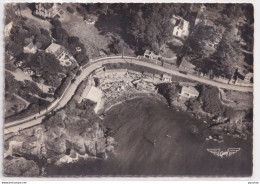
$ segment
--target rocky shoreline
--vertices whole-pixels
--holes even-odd
[[[89,101],[84,101],[79,103],[73,98],[65,108],[57,112],[51,116],[45,118],[42,124],[38,127],[22,131],[21,135],[12,137],[6,142],[5,153],[5,176],[45,176],[45,165],[52,164],[59,166],[70,163],[75,163],[80,160],[95,159],[106,159],[108,154],[113,153],[117,144],[114,139],[110,134],[110,130],[103,125],[102,120],[106,115],[106,112],[112,108],[129,100],[140,98],[147,98],[156,99],[161,101],[177,111],[188,113],[188,115],[200,120],[201,124],[195,125],[191,124],[191,132],[200,136],[206,141],[213,141],[219,143],[223,142],[226,136],[228,136],[245,139],[252,134],[250,131],[245,131],[243,122],[239,120],[235,123],[224,117],[219,116],[217,117],[204,111],[199,105],[192,109],[187,102],[178,100],[177,98],[167,103],[167,99],[162,94],[153,92],[147,92],[143,93],[136,93],[118,96],[115,98],[110,98],[105,101],[103,106],[98,113],[94,113],[95,104]],[[12,165],[13,162],[24,165],[24,167],[13,168]],[[31,172],[24,171],[30,167]],[[241,132],[237,127],[241,124]]]

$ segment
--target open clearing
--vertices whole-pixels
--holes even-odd
[[[230,101],[234,102],[229,104],[235,108],[235,109],[240,110],[253,108],[253,94],[249,92],[247,93],[241,92],[230,90],[224,90],[225,98],[226,98],[226,102]],[[234,104],[235,102],[235,106]]]
[[[4,104],[5,110],[5,117],[7,117],[15,114],[27,108],[29,104],[29,102],[28,102],[17,95],[12,94],[8,94],[7,96],[6,94],[5,101],[5,106]]]
[[[100,49],[107,50],[108,46],[111,41],[111,39],[102,35],[100,35],[98,29],[92,24],[86,24],[83,19],[81,15],[71,14],[69,18],[65,20],[61,20],[63,28],[68,32],[70,36],[77,36],[84,45],[86,49],[86,53],[88,53],[89,58],[94,58],[99,56],[99,53]]]

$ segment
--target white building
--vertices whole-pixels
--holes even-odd
[[[25,54],[26,53],[36,53],[37,52],[37,48],[31,41],[28,45],[23,48]]]
[[[35,9],[34,14],[44,18],[53,18],[56,17],[54,16],[63,17],[64,13],[64,12],[61,8],[57,3],[38,3],[35,5]]]
[[[162,79],[163,81],[170,82],[172,81],[172,76],[167,74],[163,74]]]
[[[151,51],[147,50],[146,50],[144,54],[144,57],[154,60],[157,60],[162,56],[158,55],[157,55]]]
[[[34,71],[29,68],[23,68],[22,71],[27,74],[30,75],[34,75],[35,74]]]
[[[61,65],[64,66],[68,66],[72,65],[73,62],[76,62],[74,58],[68,53],[64,47],[58,44],[54,43],[52,43],[45,51],[48,53],[54,54],[57,59],[59,60]]]
[[[96,103],[98,103],[101,99],[102,95],[102,91],[99,89],[93,86],[89,86],[91,85],[87,86],[86,87],[82,93],[80,97],[79,102],[80,102],[84,99],[88,99]]]
[[[171,21],[174,26],[173,31],[173,36],[184,39],[189,35],[189,22],[183,19],[182,17],[176,16],[173,15]]]
[[[16,67],[22,67],[23,63],[23,61],[19,61],[15,62]]]
[[[46,50],[44,50],[48,53],[50,53],[54,54],[57,59],[60,57],[61,57],[62,54],[65,54],[65,51],[61,45],[55,43],[51,43],[51,46],[50,44]]]
[[[5,31],[4,29],[5,37],[9,37],[10,36],[10,32],[12,28],[13,24],[13,22],[11,22],[6,25],[5,26]]]
[[[253,78],[253,74],[254,73],[250,72],[246,74],[244,80],[245,83],[251,83],[251,79]]]
[[[196,90],[197,89],[191,86],[183,86],[180,94],[180,99],[183,99],[196,98],[199,96],[199,92]]]

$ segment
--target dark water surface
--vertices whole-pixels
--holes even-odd
[[[77,163],[66,164],[61,167],[47,166],[46,171],[49,176],[65,175],[69,176],[74,175],[107,175],[120,176],[133,175],[138,176],[142,175],[151,176],[191,176],[248,176],[252,174],[252,139],[245,140],[247,141],[227,137],[223,143],[218,143],[211,141],[205,141],[205,135],[193,133],[196,127],[201,127],[203,123],[186,113],[182,112],[178,112],[170,108],[165,104],[155,99],[149,98],[144,98],[128,101],[112,108],[104,120],[104,125],[110,128],[114,131],[114,137],[118,144],[115,155],[109,155],[108,160],[90,160],[86,161],[82,160]],[[230,147],[241,147],[240,151],[230,157],[219,158],[213,155],[206,150],[208,148],[220,148],[224,151]]]

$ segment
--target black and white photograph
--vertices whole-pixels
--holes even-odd
[[[3,123],[2,168],[4,177],[38,178],[43,177],[78,177],[82,178],[95,177],[248,177],[253,176],[254,140],[254,110],[253,106],[254,92],[254,14],[255,8],[252,3],[160,3],[72,3],[52,2],[8,2],[4,4],[3,69]]]

